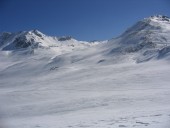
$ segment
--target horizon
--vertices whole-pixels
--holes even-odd
[[[95,0],[89,1],[91,0],[82,1],[84,0],[75,0],[71,1],[63,0],[52,0],[49,2],[46,0],[39,1],[41,0],[34,1],[34,0],[27,1],[25,0],[14,0],[16,1],[8,0],[0,0],[0,14],[2,18],[0,21],[1,26],[0,28],[0,32],[7,31],[5,32],[10,32],[27,31],[36,29],[46,35],[59,37],[64,36],[70,36],[78,40],[83,40],[87,41],[96,40],[107,40],[118,36],[138,21],[153,15],[165,15],[169,17],[169,7],[168,3],[170,3],[168,0],[149,0],[151,1],[146,0],[142,1],[138,0],[125,1],[121,0],[120,1],[104,0],[98,0],[100,1]]]

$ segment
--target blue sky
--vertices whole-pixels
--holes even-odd
[[[69,35],[79,40],[103,40],[112,38],[117,36],[123,32],[129,27],[139,20],[143,19],[144,17],[148,17],[152,15],[158,14],[162,14],[170,16],[170,0],[0,0],[0,32],[7,31],[15,32],[17,31],[26,30],[37,29],[48,35],[56,36],[60,36]]]

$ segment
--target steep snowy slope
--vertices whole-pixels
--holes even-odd
[[[137,58],[133,58],[138,62],[145,61],[149,60],[153,58],[160,58],[164,57],[170,52],[169,47],[170,49],[170,35],[169,37],[170,31],[170,20],[168,17],[160,15],[156,15],[158,16],[152,16],[136,23],[135,25],[130,28],[119,37],[116,39],[111,40],[109,41],[110,45],[115,44],[119,45],[115,48],[110,47],[109,54],[115,54],[116,52],[120,52],[124,54],[131,53],[136,53],[140,54],[135,57]]]
[[[3,33],[0,37],[0,124],[0,128],[79,128],[119,128],[123,127],[128,128],[170,128],[170,81],[169,77],[170,71],[169,61],[170,45],[170,18],[158,15],[150,17],[140,21],[118,37],[110,40],[103,43],[99,42],[91,43],[85,42],[81,42],[69,37],[61,37],[59,38],[47,36],[38,31],[34,31],[15,33]]]

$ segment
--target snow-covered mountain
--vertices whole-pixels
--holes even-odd
[[[108,51],[109,51],[109,54],[113,55],[118,52],[124,54],[137,54],[135,58],[132,59],[134,59],[138,62],[145,61],[149,60],[153,58],[161,58],[166,56],[170,51],[170,35],[169,37],[170,31],[170,20],[167,16],[157,15],[156,16],[152,16],[148,18],[145,18],[145,19],[138,22],[133,26],[125,31],[122,35],[115,39],[113,39],[109,41],[110,47]],[[116,47],[113,46],[116,45]]]
[[[78,41],[70,36],[56,37],[54,37],[48,36],[44,34],[37,30],[32,30],[30,31],[23,31],[15,33],[3,32],[5,33],[0,34],[0,49],[3,51],[9,51],[13,52],[22,51],[20,50],[25,51],[28,53],[32,53],[36,50],[43,49],[50,50],[59,54],[64,53],[70,52],[76,49],[80,49],[79,50],[93,46],[97,44],[97,42],[90,43],[85,41]]]
[[[78,41],[70,36],[62,37],[51,37],[42,33],[37,30],[25,31],[14,33],[1,33],[0,36],[0,128],[35,128],[39,127],[46,128],[107,128],[118,128],[122,127],[131,128],[169,128],[170,112],[170,82],[169,78],[170,70],[170,20],[167,16],[157,15],[142,20],[138,22],[133,26],[128,29],[118,37],[105,41],[93,41],[89,42],[83,41]]]

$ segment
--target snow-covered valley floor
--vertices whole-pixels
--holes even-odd
[[[14,63],[9,59],[5,61],[6,58],[1,56],[2,61],[0,67],[0,99],[1,107],[0,105],[1,128],[117,128],[121,127],[130,128],[170,128],[170,76],[169,78],[170,70],[169,61],[163,60],[151,61],[143,63],[126,63],[109,65],[101,65],[95,66],[91,65],[83,66],[83,64],[73,64],[50,70],[43,65],[47,58],[44,58],[37,60],[35,58],[19,60]]]

